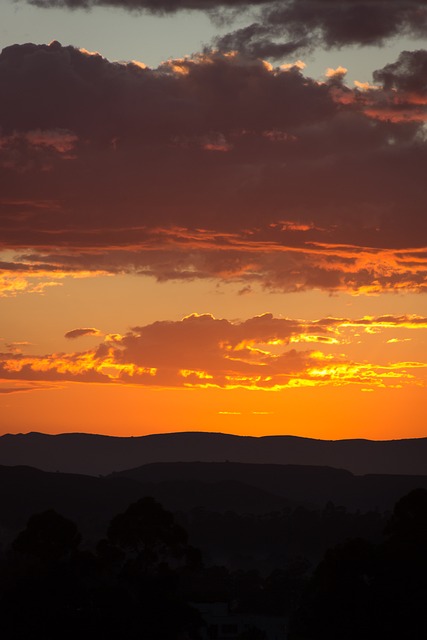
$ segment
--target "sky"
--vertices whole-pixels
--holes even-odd
[[[427,247],[427,80],[427,0],[281,0],[3,0],[0,9],[0,433],[77,431],[125,436],[177,431],[213,431],[255,436],[285,434],[324,439],[360,438],[389,439],[426,436],[427,328],[426,281]]]

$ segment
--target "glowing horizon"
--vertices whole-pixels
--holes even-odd
[[[371,8],[358,0],[343,0],[339,19],[332,20],[321,4],[305,12],[304,1],[284,0],[285,13],[280,17],[269,0],[197,0],[186,3],[161,0],[163,18],[145,1],[118,0],[111,13],[95,0],[89,17],[81,0],[18,0],[6,46],[0,54],[0,85],[5,98],[0,108],[0,432],[41,430],[50,433],[74,430],[76,421],[84,431],[132,435],[190,429],[254,435],[287,433],[324,439],[354,437],[382,439],[426,436],[425,410],[427,378],[427,236],[424,177],[427,155],[426,30],[419,18],[427,9],[419,0],[402,10],[388,9],[388,20],[353,21],[355,10],[369,18]],[[101,36],[113,17],[125,32],[145,19],[156,29],[184,20],[190,39],[201,24],[204,41],[151,62],[150,51],[129,52],[125,38],[117,37],[124,55],[118,56]],[[23,24],[33,24],[34,43],[21,41]],[[311,72],[313,53],[325,63],[322,71]],[[223,24],[208,21],[212,10],[222,16]],[[53,37],[42,39],[48,25],[55,25]],[[383,45],[393,42],[387,61]],[[11,8],[7,2],[0,14],[8,17]],[[63,17],[72,16],[66,32]]]

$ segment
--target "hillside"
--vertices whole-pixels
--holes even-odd
[[[0,465],[28,465],[42,470],[93,475],[104,475],[156,462],[222,462],[227,461],[246,463],[282,464],[328,466],[347,470],[357,475],[372,474],[392,474],[427,475],[427,438],[384,441],[356,440],[325,441],[291,436],[272,436],[256,437],[200,432],[184,432],[132,437],[115,437],[78,433],[52,435],[33,433],[12,435],[8,434],[0,437]]]
[[[235,463],[199,463],[156,463],[102,477],[46,472],[23,466],[0,466],[0,527],[15,531],[24,526],[30,515],[52,508],[78,523],[88,537],[102,536],[111,518],[131,503],[144,496],[152,496],[172,511],[188,512],[200,507],[207,511],[220,513],[233,512],[237,514],[263,514],[296,508],[323,509],[327,503],[331,502],[350,511],[389,511],[398,499],[413,489],[419,487],[427,488],[427,476],[368,475],[356,476],[347,471],[324,467]]]
[[[198,463],[156,463],[102,477],[46,472],[28,467],[0,467],[0,548],[6,549],[33,514],[52,509],[75,522],[89,548],[93,548],[97,541],[105,537],[109,523],[113,517],[144,496],[152,496],[167,509],[173,512],[189,534],[191,543],[201,550],[206,562],[241,569],[258,568],[265,573],[284,566],[294,558],[305,557],[316,563],[328,547],[352,537],[362,536],[374,541],[381,536],[387,515],[397,500],[418,486],[427,489],[427,476],[377,475],[356,476],[347,471],[324,467],[235,463]]]
[[[190,486],[194,483],[204,483],[208,486],[217,486],[221,483],[239,483],[284,498],[288,504],[303,505],[313,508],[321,508],[329,502],[344,506],[349,509],[362,511],[375,510],[383,511],[390,510],[401,496],[417,487],[427,488],[427,476],[374,474],[358,476],[348,471],[329,467],[294,465],[282,465],[239,463],[226,462],[224,463],[183,462],[179,463],[153,463],[122,472],[112,474],[111,478],[125,478],[140,482],[145,486],[149,483],[156,486],[169,485],[173,496],[178,491],[178,487]],[[166,494],[164,500],[169,500]]]

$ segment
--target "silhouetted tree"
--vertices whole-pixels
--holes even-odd
[[[427,546],[427,489],[419,488],[412,491],[400,499],[395,506],[391,517],[385,528],[385,534],[393,541],[415,545],[421,548]]]
[[[386,539],[376,545],[363,540],[352,540],[327,551],[324,558],[315,571],[303,596],[299,607],[291,622],[289,636],[290,640],[372,640],[383,638],[390,640],[425,640],[427,636],[427,618],[425,614],[425,603],[427,599],[427,491],[418,488],[399,500],[385,529]]]
[[[199,565],[201,557],[197,550],[187,544],[187,532],[175,522],[174,516],[151,497],[146,497],[130,505],[125,512],[114,517],[109,525],[107,533],[108,539],[98,544],[98,551],[104,567],[122,565],[117,575],[118,583],[128,590],[129,595],[137,604],[136,620],[134,626],[145,637],[155,640],[167,640],[176,638],[178,632],[184,632],[195,638],[201,622],[200,614],[185,602],[179,593],[180,573],[184,568],[188,571]]]
[[[384,631],[391,637],[403,636],[407,640],[424,640],[427,636],[427,621],[425,613],[425,604],[427,600],[427,491],[421,488],[412,491],[397,502],[392,515],[385,529],[386,539],[379,549],[380,559],[380,566],[376,580],[377,598],[385,620]]]
[[[80,562],[78,548],[81,537],[74,523],[53,510],[31,516],[26,527],[16,538],[12,545],[13,553],[8,564],[9,584],[2,583],[0,606],[1,636],[10,640],[42,636],[45,640],[50,640],[59,636],[67,640],[75,637],[82,613],[87,607],[87,596],[81,575],[87,556],[82,554]]]
[[[17,537],[12,545],[13,550],[19,554],[36,558],[44,563],[52,563],[68,557],[71,553],[76,551],[81,541],[81,536],[75,524],[52,509],[39,514],[31,516],[26,527]]]
[[[302,599],[301,604],[292,621],[289,636],[291,640],[356,640],[369,638],[369,623],[371,616],[370,584],[374,571],[374,546],[362,539],[355,539],[327,551],[324,558],[315,571]]]
[[[146,497],[130,505],[125,512],[114,517],[110,524],[107,534],[108,538],[112,543],[125,550],[132,552],[139,557],[141,564],[146,570],[153,568],[160,563],[166,564],[175,559],[183,558],[185,554],[188,536],[185,530],[175,522],[173,514],[166,510],[156,501],[150,497]]]

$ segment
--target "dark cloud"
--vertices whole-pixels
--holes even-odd
[[[94,328],[79,328],[66,332],[64,337],[70,339],[74,339],[85,336],[98,336],[100,335],[100,331],[98,329]]]
[[[427,99],[427,50],[407,51],[402,52],[397,61],[386,65],[383,69],[374,72],[374,81],[381,83],[386,90],[395,90],[399,92],[406,92],[418,96],[422,96]]]
[[[272,37],[281,35],[281,29],[276,28],[272,29],[270,25],[262,23],[253,23],[251,25],[241,28],[215,39],[215,45],[222,51],[237,51],[256,58],[264,58],[283,59],[292,54],[302,49],[309,48],[310,40],[305,36],[298,37],[294,40],[283,42],[272,41]]]
[[[250,26],[236,31],[218,40],[218,45],[225,49],[237,49],[242,52],[279,59],[296,48],[320,45],[328,48],[349,45],[382,45],[385,41],[398,35],[424,37],[427,33],[427,4],[426,0],[335,0],[282,0],[276,3],[269,0],[27,0],[31,4],[41,7],[85,8],[89,9],[97,6],[118,7],[132,11],[144,11],[158,14],[176,12],[182,10],[198,10],[207,11],[217,18],[226,12],[228,20],[232,11],[259,9],[258,21]]]
[[[273,4],[273,8],[267,8],[263,15],[263,25],[271,28],[274,34],[282,33],[294,39],[309,38],[315,44],[320,44],[328,48],[349,45],[375,45],[382,44],[388,39],[397,35],[425,36],[427,29],[427,0],[416,0],[408,2],[404,0],[389,0],[385,2],[378,0],[287,0]]]
[[[0,85],[3,98],[0,104],[0,246],[17,254],[3,259],[3,278],[55,277],[78,272],[139,273],[162,279],[220,278],[284,290],[316,288],[353,291],[422,290],[426,280],[425,171],[427,152],[424,123],[427,118],[427,104],[423,62],[426,52],[408,52],[376,74],[377,88],[348,88],[343,73],[335,73],[322,84],[305,76],[297,65],[275,68],[265,62],[236,54],[207,53],[168,62],[153,70],[134,63],[112,63],[101,56],[53,42],[50,46],[30,44],[5,48],[0,56]]]
[[[88,9],[99,6],[106,7],[117,7],[132,11],[145,11],[156,14],[173,13],[182,10],[198,10],[215,11],[219,8],[240,9],[250,6],[257,6],[270,3],[272,0],[161,0],[25,0],[30,4],[43,8],[50,8],[55,7],[73,9],[81,8]]]

